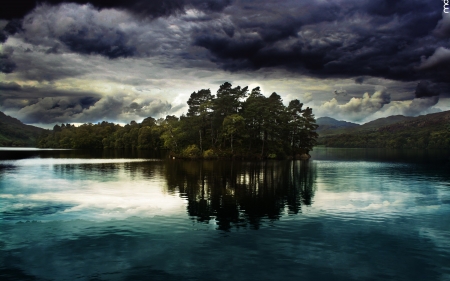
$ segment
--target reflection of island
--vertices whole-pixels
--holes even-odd
[[[306,161],[231,162],[211,161],[170,161],[165,170],[169,191],[178,191],[188,199],[188,214],[200,222],[207,222],[215,218],[220,230],[227,230],[233,227],[244,227],[248,224],[255,228],[259,227],[262,219],[277,220],[283,213],[296,214],[301,212],[301,205],[311,205],[314,194],[315,165]]]

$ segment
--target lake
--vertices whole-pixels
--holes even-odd
[[[0,149],[0,280],[393,280],[450,280],[450,152],[367,149],[335,149],[318,147],[309,161],[191,161],[166,158],[164,153],[113,151],[43,150],[33,149]]]

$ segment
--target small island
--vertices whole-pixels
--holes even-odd
[[[280,96],[274,92],[268,97],[263,95],[259,87],[249,90],[248,87],[233,86],[226,82],[218,88],[216,95],[211,94],[210,89],[202,89],[191,94],[187,103],[189,107],[187,114],[179,117],[169,115],[165,118],[157,119],[150,117],[146,118],[140,123],[133,121],[124,126],[104,121],[96,124],[89,123],[76,127],[70,124],[55,125],[53,129],[42,134],[38,139],[37,146],[41,148],[104,149],[167,149],[171,158],[208,159],[222,158],[243,159],[285,159],[289,158],[308,159],[318,137],[316,130],[318,126],[315,119],[311,107],[303,108],[303,104],[297,99],[290,101],[286,107]]]

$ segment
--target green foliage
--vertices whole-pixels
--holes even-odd
[[[443,148],[448,149],[450,146],[450,133],[444,129],[440,129],[435,127],[430,127],[426,128],[422,128],[419,130],[412,128],[391,132],[388,131],[384,132],[382,131],[360,132],[349,134],[342,134],[323,137],[319,139],[319,144],[331,147],[358,148],[394,148],[417,149],[436,149]]]
[[[196,158],[200,157],[201,153],[199,148],[194,144],[187,146],[183,151],[182,150],[181,156],[187,158]]]
[[[186,116],[177,117],[169,116],[158,121],[151,117],[146,118],[140,123],[132,122],[123,127],[107,122],[95,124],[87,124],[77,127],[70,125],[56,125],[54,129],[39,139],[39,147],[83,148],[112,149],[157,149],[162,148],[170,150],[172,155],[179,157],[192,158],[202,157],[206,158],[231,157],[256,158],[260,159],[271,158],[281,158],[302,153],[308,153],[315,145],[317,136],[314,116],[310,108],[302,109],[302,104],[297,100],[291,101],[288,107],[284,106],[281,97],[273,92],[269,97],[265,97],[260,91],[259,87],[253,89],[250,94],[247,87],[233,87],[228,81],[220,86],[216,96],[212,95],[209,89],[203,89],[192,93],[188,101],[189,108]]]
[[[230,149],[233,154],[234,151],[233,142],[236,147],[236,143],[240,145],[244,139],[248,136],[245,131],[245,121],[243,117],[238,114],[233,114],[226,117],[223,122],[222,131],[225,138],[224,143],[230,142]]]
[[[213,149],[209,149],[204,151],[202,156],[204,157],[202,158],[209,159],[213,159],[218,158],[218,156]]]

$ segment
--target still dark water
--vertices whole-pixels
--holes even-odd
[[[392,280],[450,280],[450,161],[448,152],[316,148],[310,161],[268,161],[264,162],[168,160],[162,155],[139,152],[111,152],[36,150],[9,150],[2,148],[0,152],[0,280]]]

